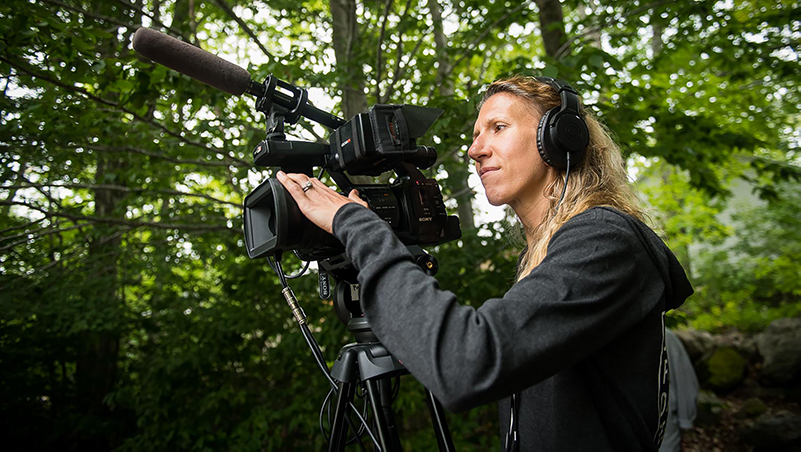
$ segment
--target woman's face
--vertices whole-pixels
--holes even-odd
[[[510,93],[498,93],[487,99],[481,109],[474,127],[473,142],[467,153],[476,163],[476,169],[480,177],[490,204],[497,205],[509,204],[520,216],[545,202],[544,189],[556,175],[556,171],[542,160],[537,149],[536,134],[540,115],[531,108],[526,105],[526,101]]]

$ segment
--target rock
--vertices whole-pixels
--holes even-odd
[[[736,329],[731,329],[719,335],[714,338],[715,342],[718,347],[728,347],[733,349],[743,356],[749,358],[758,358],[758,352],[755,340],[753,337],[748,336]]]
[[[701,386],[712,390],[718,393],[724,393],[730,391],[735,388],[744,380],[747,367],[747,361],[736,351],[727,347],[721,347],[703,357],[697,366],[698,375]]]
[[[798,385],[801,380],[801,318],[788,318],[774,321],[761,333],[756,336],[755,341],[759,352],[763,358],[763,365],[760,375],[760,383],[769,386],[789,387]]]
[[[694,364],[706,354],[713,351],[716,347],[716,342],[714,337],[709,332],[690,329],[691,330],[673,330],[674,334],[681,340],[690,359]]]
[[[760,398],[753,397],[744,401],[743,405],[741,407],[735,415],[736,417],[741,419],[754,418],[763,414],[767,411],[768,407]]]
[[[791,451],[801,449],[801,417],[788,411],[781,411],[774,414],[764,414],[744,427],[740,434],[742,441],[754,447],[755,452],[762,451]]]
[[[697,410],[695,422],[698,426],[711,425],[716,425],[720,423],[723,413],[729,406],[721,400],[713,393],[709,391],[704,390],[699,393],[697,401]]]

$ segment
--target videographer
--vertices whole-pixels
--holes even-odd
[[[354,191],[344,198],[316,179],[300,174],[278,174],[278,178],[311,221],[340,239],[359,273],[362,308],[375,334],[394,356],[450,410],[458,411],[499,400],[502,435],[507,450],[657,450],[662,440],[668,407],[668,375],[663,313],[680,305],[693,291],[678,261],[661,240],[641,222],[642,214],[629,185],[620,152],[607,130],[581,108],[578,95],[566,84],[547,78],[516,77],[491,83],[484,96],[469,150],[491,205],[511,205],[524,229],[527,245],[520,258],[516,283],[504,296],[487,300],[479,309],[459,304],[452,293],[440,290],[436,280],[422,271],[388,225],[367,207]]]

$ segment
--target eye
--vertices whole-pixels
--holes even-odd
[[[502,123],[495,123],[493,127],[494,132],[496,132],[496,133],[501,131],[507,127],[507,125]]]

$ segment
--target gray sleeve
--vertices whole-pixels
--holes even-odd
[[[669,329],[665,329],[669,364],[670,386],[671,415],[676,415],[679,428],[686,430],[692,428],[696,415],[697,398],[699,393],[699,383],[692,363],[682,343]]]
[[[577,216],[564,225],[551,240],[547,257],[532,273],[516,284],[501,298],[488,299],[479,309],[458,304],[453,293],[439,289],[437,281],[420,270],[387,224],[371,211],[355,204],[348,204],[338,211],[333,223],[334,235],[346,246],[346,252],[359,272],[362,308],[373,330],[390,352],[405,364],[411,373],[451,411],[461,411],[500,399],[545,379],[583,359],[641,320],[649,311],[636,303],[643,284],[637,277],[637,268],[653,264],[626,221],[607,211],[591,210]]]

